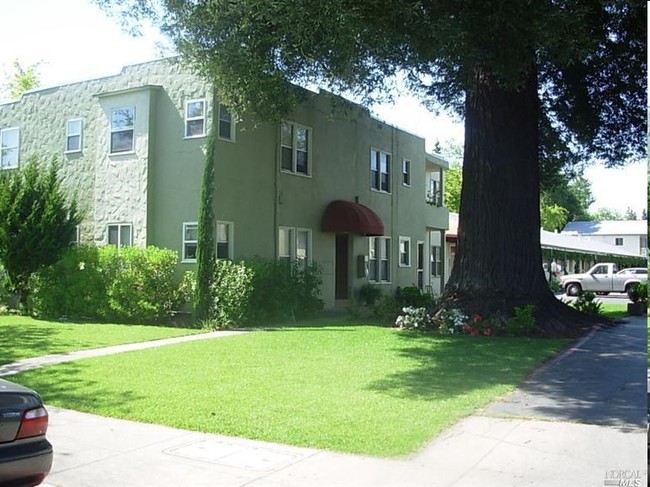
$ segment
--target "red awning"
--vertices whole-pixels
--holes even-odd
[[[380,236],[384,235],[384,227],[382,222],[378,216],[369,208],[361,204],[342,200],[335,200],[328,205],[323,215],[321,227],[323,232],[352,233],[368,236]]]

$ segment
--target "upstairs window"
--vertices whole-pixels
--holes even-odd
[[[411,161],[406,159],[404,159],[402,163],[402,182],[404,186],[411,186]]]
[[[221,104],[219,106],[219,120],[218,135],[220,139],[231,141],[235,141],[235,130],[234,132],[235,124],[232,115],[225,105]]]
[[[132,244],[132,228],[131,224],[112,224],[108,226],[108,244],[117,246],[119,248],[133,245]]]
[[[130,152],[134,152],[134,129],[135,111],[134,107],[124,107],[111,110],[111,128],[110,151],[111,154]]]
[[[390,192],[390,176],[391,154],[373,149],[371,149],[370,171],[371,173],[371,188],[383,192]]]
[[[73,119],[66,122],[66,141],[65,152],[67,153],[80,152],[82,149],[82,132],[83,124],[82,119]]]
[[[185,138],[204,137],[206,134],[206,126],[205,122],[206,114],[206,100],[200,99],[198,100],[191,100],[186,103],[185,114]]]
[[[281,125],[281,168],[283,171],[305,175],[310,175],[311,155],[311,129],[284,121]]]
[[[0,169],[6,169],[17,168],[19,164],[19,128],[15,127],[0,130]]]
[[[622,237],[619,237],[615,238],[615,245],[618,246],[623,246],[624,244],[624,239]]]

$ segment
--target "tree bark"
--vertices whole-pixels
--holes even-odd
[[[594,322],[594,318],[579,313],[556,299],[550,290],[543,273],[540,240],[540,211],[539,204],[540,182],[538,139],[539,104],[536,66],[531,62],[523,83],[518,89],[503,86],[487,68],[479,67],[475,70],[472,89],[466,94],[465,146],[456,260],[443,297],[443,306],[461,308],[467,315],[480,314],[484,317],[496,316],[509,317],[516,307],[532,304],[536,306],[536,317],[539,334],[543,336],[576,336],[587,326]]]

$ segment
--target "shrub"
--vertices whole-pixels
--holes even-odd
[[[113,246],[100,247],[100,264],[106,273],[107,281],[107,294],[110,312],[108,318],[114,320],[132,322],[154,322],[169,316],[178,306],[179,297],[178,286],[175,282],[174,275],[178,258],[177,252],[167,249],[162,249],[151,246],[144,249],[136,247],[126,247],[119,249]]]
[[[109,313],[109,307],[107,293],[107,281],[100,264],[100,248],[87,246],[76,246],[68,249],[58,263],[46,268],[37,274],[34,279],[33,307],[35,313],[42,316],[55,318],[70,317],[85,319],[105,319]]]
[[[182,305],[183,297],[174,278],[177,256],[175,252],[168,249],[128,247],[118,249],[113,246],[99,247],[79,246],[68,249],[59,263],[40,271],[34,280],[33,304],[35,313],[43,316],[58,318],[64,316],[71,318],[112,320],[123,322],[155,322],[167,317]]]
[[[396,295],[398,301],[405,307],[422,307],[427,308],[431,307],[433,303],[433,299],[431,295],[425,294],[416,286],[408,286],[397,290]]]
[[[528,306],[514,308],[514,315],[506,321],[505,326],[506,334],[510,336],[528,336],[532,335],[536,328],[536,321],[535,316],[536,309],[535,305],[526,305]]]
[[[602,313],[602,303],[595,300],[596,294],[588,291],[580,294],[576,300],[571,303],[572,306],[579,311],[589,314],[598,315]]]
[[[629,299],[634,303],[640,302],[642,303],[646,303],[648,299],[648,286],[647,282],[640,282],[632,287],[629,291],[628,294]]]
[[[318,265],[312,264],[304,268],[297,262],[293,262],[256,258],[244,263],[253,271],[252,290],[250,299],[254,306],[249,306],[246,321],[251,324],[268,323],[312,317],[323,309],[323,302],[320,297],[320,287],[322,280],[321,270]]]
[[[213,272],[211,295],[213,299],[210,305],[209,312],[210,320],[213,324],[213,328],[232,328],[241,325],[245,319],[248,309],[251,304],[250,299],[252,289],[253,271],[243,263],[236,263],[226,260],[215,261]]]
[[[359,300],[362,305],[371,307],[374,306],[377,300],[381,298],[382,293],[381,289],[376,285],[366,283],[359,288]]]

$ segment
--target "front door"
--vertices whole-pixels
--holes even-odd
[[[349,234],[336,234],[335,265],[335,299],[340,300],[345,300],[349,298]]]

